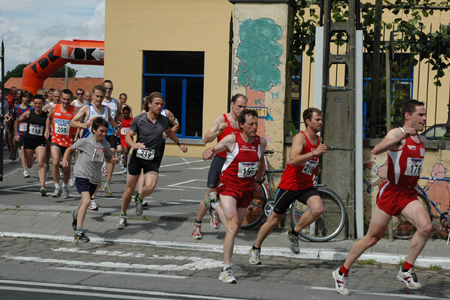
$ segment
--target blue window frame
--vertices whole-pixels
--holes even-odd
[[[203,105],[204,79],[204,52],[198,52],[160,51],[144,51],[143,94],[145,96],[155,91],[161,92],[165,99],[165,107],[170,110],[179,121],[181,129],[176,134],[180,138],[202,139]]]

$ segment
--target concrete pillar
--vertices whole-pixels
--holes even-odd
[[[268,1],[258,0],[228,0],[234,4],[233,31],[233,47],[232,94],[240,93],[246,95],[249,101],[248,106],[257,110],[259,114],[258,134],[268,140],[268,149],[274,150],[275,154],[270,158],[271,168],[279,169],[285,167],[284,154],[284,138],[289,132],[291,109],[291,81],[290,68],[288,64],[293,29],[296,0],[274,0]]]

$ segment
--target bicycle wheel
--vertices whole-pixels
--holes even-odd
[[[395,216],[393,219],[393,237],[397,239],[411,239],[415,233],[416,232],[416,228],[409,222],[407,218],[404,217],[399,215],[400,216]],[[432,220],[432,212],[430,204],[422,194],[419,194],[418,197],[419,201],[422,203],[431,219],[429,220]]]
[[[299,232],[302,237],[313,242],[324,242],[330,240],[338,235],[342,230],[346,222],[346,213],[344,205],[341,199],[332,191],[325,188],[319,187],[318,191],[322,200],[324,210],[322,215],[314,222]],[[296,200],[291,206],[291,225],[293,229],[303,214],[309,210],[308,206]]]
[[[259,183],[261,187],[261,192],[254,191],[254,197],[247,209],[243,224],[241,226],[242,229],[247,229],[252,227],[259,223],[265,215],[264,208],[267,201],[267,191],[265,185]]]

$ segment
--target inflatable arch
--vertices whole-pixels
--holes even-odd
[[[104,65],[104,41],[78,40],[69,41],[61,40],[47,52],[31,64],[24,68],[21,88],[26,89],[34,94],[36,94],[39,89],[43,87],[44,81],[67,63],[77,64]]]

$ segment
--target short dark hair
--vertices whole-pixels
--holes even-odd
[[[416,111],[416,107],[419,106],[424,106],[424,103],[420,101],[412,99],[411,99],[404,103],[401,110],[403,122],[405,122],[405,114],[408,113],[411,115]]]
[[[239,128],[241,124],[245,124],[246,119],[246,115],[249,115],[254,117],[258,117],[258,114],[256,110],[248,109],[244,109],[240,114],[238,117],[238,120]]]
[[[63,89],[61,92],[61,94],[69,94],[71,99],[72,97],[73,99],[73,92],[71,90],[67,89]]]
[[[43,95],[37,94],[33,96],[33,101],[37,99],[39,99],[43,101],[44,102],[45,101]]]
[[[149,110],[148,104],[151,103],[152,103],[153,99],[157,98],[161,98],[164,102],[165,100],[162,94],[158,92],[152,92],[150,95],[145,97],[144,107],[143,107],[146,112],[150,111]]]
[[[83,92],[81,93],[84,94],[84,90],[82,88],[78,88],[76,91],[78,94],[78,90],[79,91]]]
[[[119,95],[119,99],[123,96],[127,97],[127,94],[126,93],[122,93]]]
[[[128,106],[124,106],[122,110],[123,112],[127,111],[130,112],[131,111],[129,106],[127,105]]]
[[[92,123],[92,129],[95,130],[96,130],[101,126],[108,128],[108,122],[104,119],[102,117],[98,117],[94,119]]]
[[[103,80],[105,81],[101,84],[104,85],[106,83],[110,83],[113,87],[113,84],[111,80]]]
[[[96,89],[97,90],[103,93],[104,95],[106,92],[106,88],[102,85],[96,85],[93,87],[93,91],[92,91],[93,93]]]
[[[320,110],[316,108],[312,107],[313,108],[307,108],[303,113],[303,120],[304,122],[306,127],[308,126],[306,122],[306,120],[311,120],[312,117],[315,112],[318,116],[321,116],[322,114],[321,110]]]
[[[242,97],[247,101],[248,101],[247,97],[245,95],[241,94],[237,93],[239,94],[235,94],[231,99],[231,102],[234,103],[236,102],[238,98]]]

